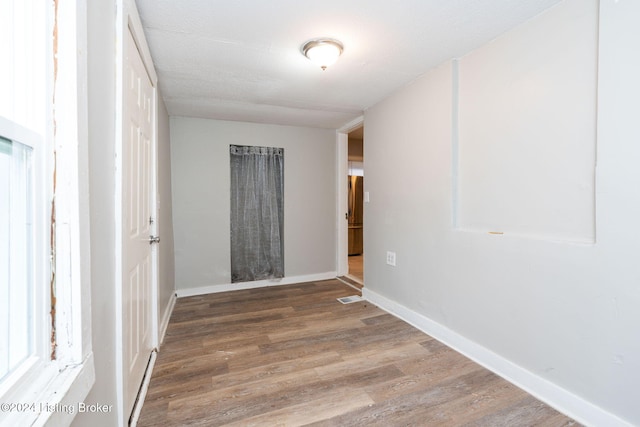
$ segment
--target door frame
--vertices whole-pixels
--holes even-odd
[[[336,193],[337,197],[336,206],[336,268],[337,276],[345,276],[349,273],[348,258],[348,222],[345,216],[348,210],[348,133],[364,125],[364,115],[359,117],[344,125],[336,131]]]
[[[126,129],[123,122],[125,95],[125,63],[127,32],[130,32],[137,47],[153,88],[153,98],[152,103],[154,110],[152,127],[151,150],[151,173],[150,192],[152,211],[155,221],[155,230],[159,230],[157,194],[158,185],[157,150],[158,144],[157,77],[134,0],[117,0],[116,33],[116,92],[115,115],[116,140],[115,147],[116,168],[115,179],[115,334],[116,386],[118,421],[120,426],[128,425],[130,414],[125,409],[125,386],[124,382],[125,358],[123,310],[124,283],[123,278],[123,245],[122,236],[124,224],[123,211],[123,193],[124,175],[122,159]],[[151,245],[151,300],[150,304],[151,344],[153,350],[159,347],[158,301],[158,259],[159,245]]]

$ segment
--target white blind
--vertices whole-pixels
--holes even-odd
[[[34,289],[33,240],[33,205],[32,148],[17,142],[0,137],[0,356],[0,378],[3,378],[33,354],[33,293]]]

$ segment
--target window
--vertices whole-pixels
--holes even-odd
[[[13,396],[12,392],[23,382],[40,375],[49,358],[46,342],[47,337],[46,308],[48,298],[42,285],[47,282],[49,270],[45,262],[49,240],[44,237],[44,207],[46,196],[43,185],[44,169],[43,133],[45,128],[45,41],[44,31],[33,27],[44,25],[44,9],[29,1],[21,2],[1,2],[0,9],[0,24],[3,42],[0,46],[1,57],[10,59],[0,68],[0,85],[3,95],[0,99],[0,396]]]
[[[61,2],[54,8],[52,3],[39,0],[0,1],[0,53],[5,60],[0,68],[0,211],[0,401],[3,405],[0,414],[0,425],[20,425],[43,424],[54,417],[56,424],[69,424],[76,412],[71,405],[77,407],[80,402],[67,400],[84,398],[93,382],[94,373],[88,324],[90,312],[88,291],[90,286],[86,267],[81,265],[80,254],[88,251],[82,245],[84,230],[80,224],[87,224],[79,194],[81,160],[78,154],[87,144],[81,112],[86,105],[86,94],[80,95],[87,79],[80,62],[87,59],[82,47],[85,15],[75,1]],[[60,407],[68,408],[66,412],[59,412]]]

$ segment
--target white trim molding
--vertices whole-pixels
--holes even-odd
[[[298,276],[289,276],[281,279],[265,280],[247,282],[212,285],[206,285],[199,287],[175,290],[177,298],[230,291],[250,289],[285,285],[308,282],[328,280],[336,278],[336,271]]]
[[[467,357],[542,401],[584,425],[590,426],[631,427],[629,423],[559,386],[538,376],[533,373],[446,327],[392,300],[365,287],[363,291],[363,297],[373,304],[422,331]]]
[[[348,223],[345,218],[345,214],[348,210],[348,133],[364,125],[364,116],[360,116],[336,130],[336,225],[336,268],[338,277],[348,274]]]

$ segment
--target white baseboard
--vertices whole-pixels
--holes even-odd
[[[408,323],[469,358],[544,402],[584,425],[591,426],[631,426],[631,424],[555,384],[538,376],[503,357],[426,317],[365,287],[363,291],[363,297],[384,310]]]
[[[185,289],[180,289],[176,290],[176,296],[179,298],[183,297],[200,295],[238,290],[251,289],[264,287],[285,285],[292,284],[316,281],[327,280],[336,278],[336,271],[308,275],[294,276],[290,276],[279,279],[236,283],[230,284],[208,285]]]
[[[165,309],[162,319],[161,323],[159,326],[159,337],[158,341],[159,345],[163,343],[167,328],[169,324],[170,318],[174,308],[178,296],[174,293],[171,297]]]

